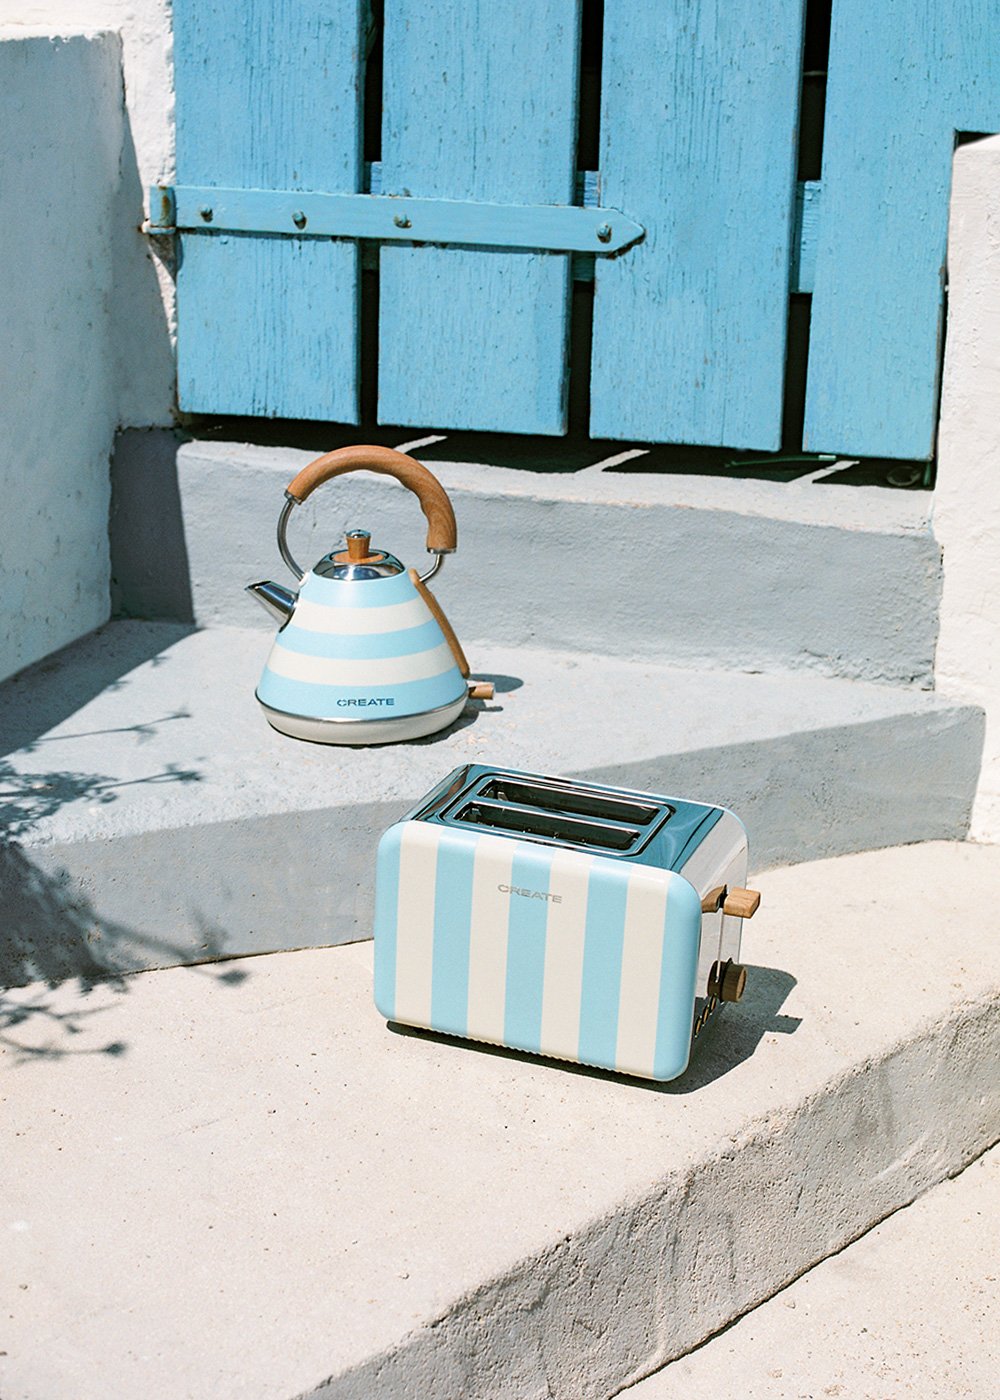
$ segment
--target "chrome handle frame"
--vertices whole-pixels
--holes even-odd
[[[285,496],[285,503],[279,515],[277,526],[277,545],[280,556],[287,567],[300,583],[306,573],[300,567],[291,552],[287,540],[287,525],[293,509],[299,503],[296,498],[286,491]],[[435,555],[434,563],[426,572],[418,575],[422,584],[426,583],[436,575],[442,567],[445,554],[453,551],[427,551]]]

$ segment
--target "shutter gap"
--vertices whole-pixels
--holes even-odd
[[[362,241],[360,248],[359,329],[359,425],[369,429],[377,425],[379,339],[379,262],[377,245]],[[363,38],[365,58],[362,114],[364,190],[369,190],[371,166],[381,161],[382,142],[384,20],[384,0],[368,0],[368,14]]]
[[[599,155],[604,16],[604,0],[583,0],[581,17],[578,112],[575,168],[577,172],[598,172],[587,193],[596,203],[600,202]],[[594,293],[592,257],[588,257],[586,270],[581,268],[582,258],[574,259],[574,274],[571,283],[571,307],[567,350],[569,367],[568,386],[567,431],[570,436],[589,437],[590,397]],[[584,188],[588,183],[585,175],[581,182],[578,178],[577,202],[582,205],[589,202]],[[581,271],[591,280],[578,280]]]
[[[830,43],[832,0],[808,0],[805,19],[798,131],[797,180],[803,182],[821,180],[828,62]],[[793,292],[789,298],[782,422],[781,453],[796,453],[802,451],[812,294]]]

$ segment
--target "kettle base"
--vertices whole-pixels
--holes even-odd
[[[456,700],[433,710],[413,715],[367,720],[326,719],[301,716],[277,710],[259,701],[268,723],[277,731],[287,736],[312,742],[344,746],[366,746],[408,741],[429,735],[447,727],[460,715],[466,704],[468,694],[464,693]]]

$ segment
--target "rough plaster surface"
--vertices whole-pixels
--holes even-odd
[[[995,1227],[1000,1214],[1000,1149],[992,1149],[953,1180],[938,1185],[840,1253],[824,1262],[701,1348],[623,1393],[625,1400],[711,1400],[738,1392],[742,1400],[799,1400],[803,1397],[841,1397],[845,1400],[960,1400],[982,1400],[996,1393],[1000,1338],[1000,1254]]]
[[[723,803],[744,818],[756,868],[894,843],[964,835],[981,747],[981,720],[975,709],[944,705],[931,694],[815,677],[703,672],[526,649],[469,648],[477,673],[496,678],[496,700],[473,703],[449,731],[412,745],[350,750],[291,741],[268,728],[252,695],[269,643],[265,632],[217,627],[197,633],[176,625],[119,622],[6,684],[0,691],[0,815],[19,846],[0,853],[0,916],[8,931],[0,957],[0,985],[109,968],[119,970],[367,937],[370,918],[372,858],[379,834],[452,768],[473,761],[568,775]]]
[[[144,218],[145,190],[152,183],[173,177],[174,156],[171,0],[0,0],[0,39],[30,34],[63,38],[109,30],[120,35],[125,105],[117,184],[109,213],[114,264],[114,291],[105,314],[110,315],[113,329],[116,423],[139,426],[172,423],[174,371],[170,329],[174,318],[174,283],[157,250],[139,230]],[[62,213],[69,197],[66,187],[57,185],[52,192]],[[57,114],[60,99],[51,100]]]
[[[934,509],[934,531],[944,550],[945,583],[941,606],[941,632],[937,656],[937,684],[942,693],[984,706],[987,716],[984,762],[973,816],[972,833],[976,839],[1000,841],[1000,511],[1000,154],[1000,136],[959,148],[955,156],[948,257],[949,305],[940,430],[938,476]]]
[[[435,586],[461,637],[509,646],[549,646],[692,666],[710,665],[739,670],[799,669],[893,684],[929,686],[936,638],[941,559],[925,518],[926,504],[904,493],[874,489],[638,476],[543,474],[434,460],[433,467],[453,496],[461,546]],[[195,442],[180,446],[174,462],[169,441],[154,434],[130,434],[120,443],[116,473],[116,580],[121,610],[135,616],[193,617],[200,625],[245,625],[250,616],[241,588],[252,577],[288,578],[274,546],[274,528],[287,483],[312,454],[296,450]],[[292,518],[292,548],[306,567],[356,525],[372,529],[376,541],[409,562],[425,560],[422,517],[412,496],[393,482],[359,473],[318,493]],[[154,521],[160,533],[155,551],[150,536]]]
[[[387,1029],[371,1005],[371,948],[363,945],[130,977],[113,984],[35,986],[6,997],[2,1055],[5,1113],[2,1391],[6,1400],[148,1396],[433,1400],[601,1400],[692,1347],[983,1151],[1000,1135],[1000,986],[994,961],[983,957],[982,910],[1000,902],[1000,852],[988,847],[937,844],[848,857],[762,876],[763,908],[745,932],[749,993],[705,1039],[686,1078],[663,1088]]]
[[[3,174],[0,190],[0,317],[5,341],[0,363],[3,445],[0,455],[0,588],[3,598],[3,629],[0,633],[0,677],[7,676],[102,623],[109,614],[109,463],[117,417],[113,338],[108,304],[114,290],[113,223],[123,128],[118,39],[107,34],[61,40],[0,36],[0,84],[5,112]]]

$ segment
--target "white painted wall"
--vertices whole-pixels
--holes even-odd
[[[970,834],[976,840],[1000,842],[1000,136],[959,148],[955,156],[948,257],[949,306],[933,527],[943,549],[944,584],[935,682],[943,694],[983,705],[987,718],[984,760]]]
[[[4,328],[0,367],[0,618],[0,677],[4,677],[101,624],[109,613],[109,458],[118,415],[116,358],[109,307],[115,294],[113,232],[124,126],[119,39],[109,34],[58,40],[0,36],[0,82],[4,119],[0,174],[0,324]]]
[[[174,366],[171,340],[174,312],[174,281],[160,263],[153,247],[139,230],[144,217],[144,195],[148,185],[173,178],[174,166],[171,0],[0,0],[0,31],[8,37],[31,34],[65,36],[110,32],[120,34],[126,105],[115,215],[112,227],[115,292],[113,307],[119,423],[123,426],[167,425],[172,422]]]

